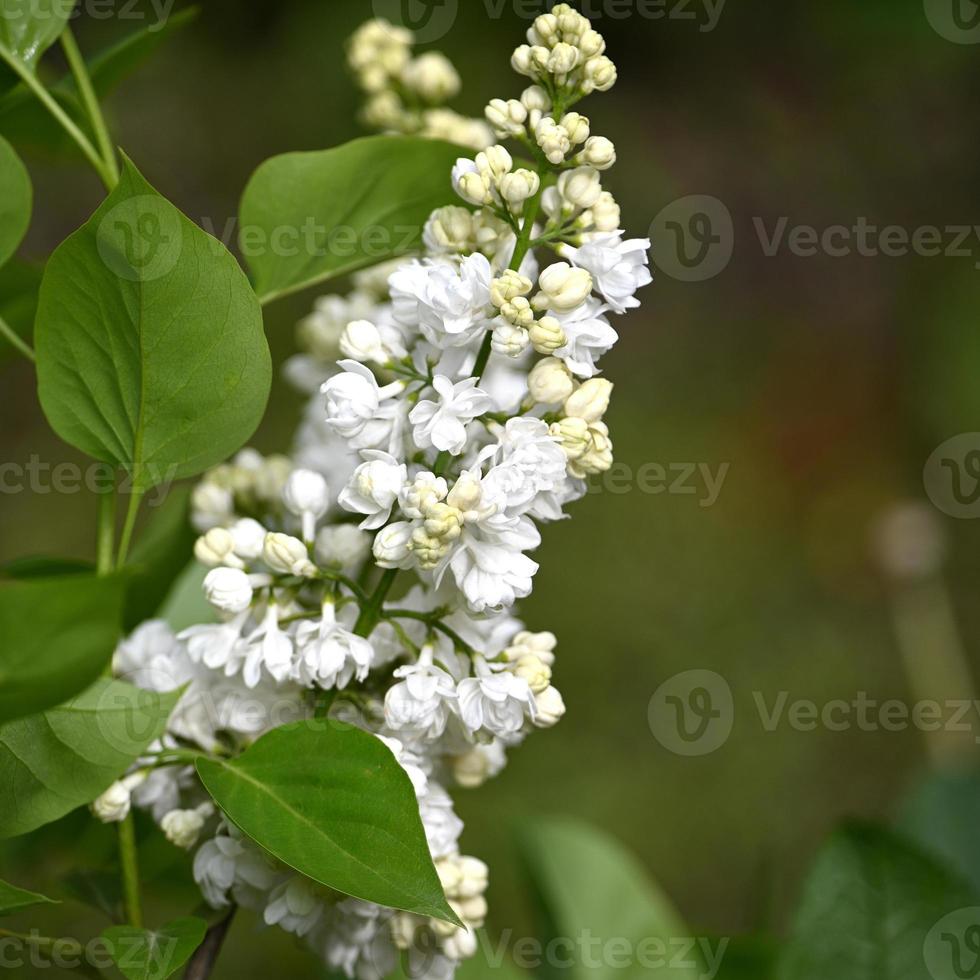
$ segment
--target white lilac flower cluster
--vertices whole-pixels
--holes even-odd
[[[461,77],[448,58],[440,52],[430,51],[413,57],[412,47],[416,41],[411,30],[376,18],[364,24],[349,40],[347,53],[349,66],[368,99],[362,113],[364,123],[372,129],[442,139],[477,150],[484,148],[493,142],[493,133],[483,120],[467,118],[444,106],[461,91]]]
[[[208,474],[193,495],[197,560],[208,569],[202,586],[217,619],[174,634],[161,622],[146,623],[117,651],[116,672],[156,691],[186,687],[159,751],[194,745],[210,751],[236,752],[273,727],[324,710],[383,739],[413,782],[432,858],[462,928],[337,895],[271,860],[211,810],[190,768],[139,768],[98,803],[104,819],[121,819],[130,801],[150,808],[171,840],[187,848],[205,836],[194,858],[194,874],[211,906],[243,905],[307,940],[332,969],[362,980],[381,980],[404,953],[415,977],[448,979],[476,949],[475,931],[484,921],[487,866],[459,851],[461,828],[448,789],[478,786],[504,768],[507,753],[535,729],[556,725],[565,707],[552,679],[557,639],[549,632],[529,632],[513,614],[513,605],[532,591],[539,523],[556,520],[586,491],[586,479],[612,465],[612,446],[604,419],[613,385],[598,375],[598,360],[618,340],[609,318],[639,305],[635,293],[649,281],[645,241],[626,239],[600,173],[615,161],[615,148],[570,107],[590,91],[607,89],[616,77],[601,37],[564,3],[536,20],[513,62],[536,82],[515,101],[493,100],[485,113],[498,138],[514,140],[535,162],[521,167],[501,144],[459,161],[451,177],[463,203],[435,211],[424,229],[425,255],[356,275],[352,294],[322,298],[299,329],[303,352],[287,366],[292,381],[312,395],[292,458],[244,453]],[[404,76],[408,60],[386,29],[372,21],[351,44],[363,71]],[[538,265],[547,248],[557,261]]]

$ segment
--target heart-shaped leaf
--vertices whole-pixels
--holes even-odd
[[[4,881],[0,880],[0,916],[13,915],[30,908],[45,904],[58,904],[56,901],[40,894],[19,888]]]
[[[451,188],[451,170],[456,160],[468,151],[441,141],[416,138],[383,136],[360,139],[330,150],[275,156],[261,165],[246,186],[240,209],[242,251],[254,275],[256,291],[263,302],[309,287],[333,277],[420,249],[423,228],[432,211],[446,204],[462,204]]]
[[[165,694],[141,690],[123,682],[101,679],[73,701],[44,713],[0,725],[0,784],[3,788],[3,802],[0,808],[0,839],[24,834],[53,821],[96,798],[144,752],[148,745],[163,734],[167,719],[181,694],[180,690]]]
[[[386,745],[369,733],[342,723],[309,721],[283,726],[266,734],[236,759],[199,759],[197,769],[203,783],[224,812],[239,828],[277,858],[307,876],[338,891],[368,901],[454,922],[458,921],[448,905],[430,855],[411,782]]]
[[[12,58],[33,71],[43,54],[55,43],[67,24],[75,5],[75,0],[0,0],[0,58]]]
[[[259,306],[243,272],[225,248],[186,218],[150,186],[127,159],[119,185],[85,225],[62,244],[49,260],[41,287],[35,333],[39,395],[47,419],[61,438],[92,456],[127,470],[137,491],[200,472],[234,453],[252,434],[263,414],[271,382],[271,365]]]
[[[165,980],[184,965],[204,939],[207,924],[199,918],[188,917],[175,920],[157,930],[140,929],[129,926],[116,926],[105,929],[102,935],[107,942],[109,955],[121,973],[129,980]]]
[[[25,167],[12,147],[4,138],[0,135],[0,266],[4,265],[18,248],[29,226],[32,208],[32,185]]]
[[[120,631],[124,586],[120,578],[100,578],[87,573],[61,577],[20,581],[0,584],[0,723],[27,716],[58,705],[82,691],[98,678],[113,652]]]

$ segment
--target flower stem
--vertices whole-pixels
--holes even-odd
[[[381,617],[381,609],[398,573],[398,569],[386,569],[376,588],[366,603],[362,607],[354,631],[356,635],[367,638],[374,629]]]
[[[113,558],[116,510],[116,494],[114,487],[101,491],[99,495],[97,533],[97,575],[104,576],[111,573],[113,566]]]
[[[32,71],[9,51],[4,45],[0,44],[0,60],[6,63],[26,85],[73,140],[94,168],[108,190],[112,190],[116,183],[106,164],[92,145],[88,138],[75,123]]]
[[[130,494],[126,517],[122,532],[116,564],[119,568],[124,565],[127,558],[138,513],[143,496],[143,491],[134,491]]]
[[[119,182],[119,171],[115,153],[103,113],[86,65],[70,27],[66,27],[61,36],[61,43],[95,134],[97,143],[108,174],[111,178],[113,186]]]
[[[123,896],[125,916],[128,924],[136,928],[142,928],[143,924],[139,888],[138,861],[133,817],[131,813],[118,825],[119,848],[122,872]]]
[[[0,334],[20,353],[32,362],[36,361],[35,353],[29,345],[17,335],[15,331],[0,316]]]

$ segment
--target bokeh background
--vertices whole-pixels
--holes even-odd
[[[631,233],[643,236],[662,209],[685,195],[712,195],[730,211],[734,236],[732,261],[714,277],[686,283],[660,271],[640,310],[620,322],[622,342],[602,365],[617,387],[610,419],[619,460],[636,471],[646,463],[728,465],[722,490],[710,507],[700,479],[694,493],[645,493],[637,486],[596,488],[567,521],[547,529],[534,596],[522,609],[528,624],[560,634],[557,680],[569,708],[562,726],[529,740],[495,782],[460,797],[466,849],[491,863],[491,928],[532,929],[513,844],[513,828],[540,811],[578,816],[612,832],[637,853],[695,929],[722,935],[781,928],[817,842],[845,815],[888,816],[931,760],[921,731],[764,730],[754,700],[788,698],[914,700],[953,663],[966,672],[943,696],[968,699],[980,638],[978,522],[952,518],[926,501],[922,466],[945,439],[980,428],[980,238],[971,234],[966,255],[795,255],[786,247],[767,257],[756,226],[840,225],[971,226],[980,219],[979,48],[942,36],[932,0],[752,4],[729,0],[711,31],[703,3],[666,0],[673,17],[642,16],[652,5],[593,1],[621,79],[612,93],[584,103],[595,130],[615,140],[621,160],[608,179]],[[343,41],[373,10],[368,0],[206,0],[200,18],[173,38],[108,101],[116,139],[158,188],[192,217],[223,231],[253,168],[275,152],[329,147],[358,135],[358,94],[344,67]],[[475,115],[491,97],[514,97],[524,87],[507,62],[527,26],[524,3],[465,0],[448,32],[433,44],[456,62],[466,85],[455,107]],[[736,718],[730,739],[712,754],[688,759],[672,752],[652,735],[648,707],[661,683],[690,668],[714,671],[732,688]],[[91,555],[94,504],[89,496],[22,492],[0,498],[0,561],[29,554]],[[39,261],[96,208],[101,190],[82,167],[27,151],[38,203],[23,258]],[[49,433],[37,404],[31,367],[7,357],[0,365],[3,398],[0,459],[25,464],[33,453],[51,464],[79,458]],[[871,545],[875,522],[904,500],[925,502],[926,536],[942,535],[946,556],[925,585],[885,575]],[[65,852],[62,828],[4,848],[4,865],[30,873],[29,886],[111,859],[111,838],[82,815],[68,819],[76,842]],[[314,968],[279,930],[262,931],[243,914],[218,977],[316,976]],[[287,448],[302,403],[280,380],[254,445],[267,452]],[[316,293],[269,306],[266,327],[278,363],[295,350],[294,328]],[[76,23],[82,46],[92,52],[133,27],[88,17]],[[173,875],[174,854],[150,844],[143,855],[148,874]],[[910,680],[901,640],[916,647],[920,671]],[[80,932],[88,921],[78,905],[63,911]],[[161,899],[187,912],[177,885]]]

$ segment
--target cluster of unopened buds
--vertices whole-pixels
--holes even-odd
[[[207,807],[191,767],[138,767],[95,807],[110,818],[130,803],[149,808],[173,841],[185,847],[202,836],[194,873],[208,902],[219,908],[233,901],[260,911],[265,920],[304,937],[332,969],[363,980],[382,980],[404,954],[418,977],[449,978],[459,961],[473,955],[486,911],[487,866],[459,851],[461,829],[447,787],[477,787],[504,768],[506,754],[534,730],[555,725],[566,710],[554,680],[556,638],[549,632],[531,632],[513,615],[514,602],[530,594],[539,565],[526,554],[540,545],[539,523],[558,520],[587,490],[586,479],[612,465],[612,445],[605,419],[613,385],[599,375],[598,361],[619,339],[609,318],[639,305],[636,292],[650,281],[644,240],[626,240],[616,203],[601,181],[616,152],[571,105],[616,80],[601,38],[582,17],[563,4],[536,20],[513,63],[536,82],[516,101],[493,100],[485,115],[499,138],[517,141],[534,160],[523,166],[500,144],[458,161],[451,179],[463,203],[438,209],[425,225],[423,255],[357,274],[350,295],[323,297],[298,329],[303,352],[287,365],[288,377],[312,396],[290,457],[263,457],[250,450],[208,474],[192,495],[204,594],[216,616],[175,634],[161,621],[146,623],[116,652],[116,673],[159,691],[186,687],[157,753],[187,745],[232,753],[278,725],[314,714],[327,701],[330,716],[373,732],[389,746],[415,787],[429,848],[461,928],[336,895],[271,860]],[[351,41],[351,59],[365,87],[381,97],[408,88],[440,98],[454,87],[436,61],[411,60],[408,35],[372,21]],[[555,261],[538,265],[547,249]]]
[[[442,139],[478,150],[492,142],[492,135],[483,120],[467,118],[446,107],[446,103],[459,94],[462,84],[456,68],[443,53],[431,51],[413,57],[414,35],[410,30],[381,19],[366,22],[351,38],[348,44],[348,63],[368,99],[363,111],[364,122],[372,129]]]

